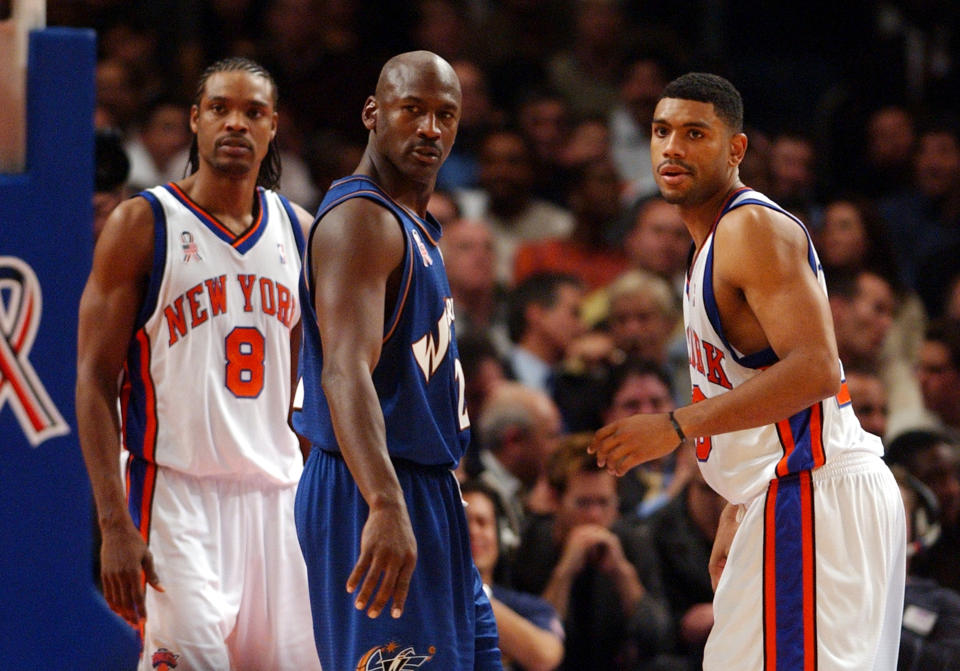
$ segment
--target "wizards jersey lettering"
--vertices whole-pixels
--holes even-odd
[[[447,353],[452,337],[452,327],[454,319],[453,312],[453,298],[446,298],[444,310],[436,325],[438,338],[434,339],[433,333],[428,333],[418,340],[412,343],[411,347],[415,358],[424,376],[426,382],[429,382],[432,375],[436,372]]]

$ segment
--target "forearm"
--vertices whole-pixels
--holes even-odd
[[[353,370],[343,366],[325,366],[322,382],[340,451],[362,495],[370,508],[386,505],[398,505],[405,508],[403,494],[387,449],[384,417],[370,374],[364,372],[361,365],[355,365]]]
[[[622,566],[618,567],[615,573],[614,577],[618,595],[625,615],[630,616],[635,612],[646,593],[646,592],[638,577],[636,569],[631,563],[624,561]]]
[[[120,427],[115,390],[112,394],[103,383],[87,382],[81,376],[78,380],[76,399],[76,409],[80,442],[94,497],[101,529],[133,522],[128,513],[125,488],[120,471]]]
[[[568,610],[569,598],[574,576],[561,563],[553,571],[548,582],[541,595],[547,601],[554,607],[561,621],[565,620]]]
[[[679,409],[673,413],[688,438],[710,436],[775,423],[837,393],[839,386],[839,363],[820,351],[798,352],[791,354],[741,385],[724,393]]]
[[[500,646],[502,653],[530,671],[549,671],[555,668],[562,660],[564,652],[563,644],[556,634],[540,628],[498,600],[493,598],[491,602],[498,629]]]

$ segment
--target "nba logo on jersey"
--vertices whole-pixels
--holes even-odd
[[[425,663],[431,660],[433,655],[436,651],[434,647],[430,646],[428,655],[418,655],[412,646],[398,651],[399,645],[393,641],[385,645],[375,647],[365,653],[359,661],[356,667],[356,671],[404,671],[421,668]]]
[[[279,256],[279,260],[281,264],[286,264],[287,262],[284,245],[282,243],[278,243],[277,246]]]
[[[428,252],[418,232],[414,229],[412,233],[416,244],[423,260],[424,266],[428,266],[432,265],[433,261]]]
[[[180,236],[181,242],[181,247],[184,253],[183,261],[188,262],[192,259],[199,261],[203,261],[199,253],[198,247],[194,241],[192,234],[188,231],[183,231]]]

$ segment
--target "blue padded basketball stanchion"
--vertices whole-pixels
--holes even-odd
[[[21,669],[127,670],[137,666],[138,646],[134,630],[110,611],[92,583],[91,492],[79,445],[74,408],[78,303],[92,257],[93,132],[95,36],[90,30],[48,28],[30,33],[27,74],[27,170],[21,174],[0,174],[0,535],[0,655],[4,666]]]

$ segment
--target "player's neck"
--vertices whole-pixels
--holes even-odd
[[[256,191],[256,173],[239,177],[221,175],[201,169],[178,184],[192,200],[209,213],[215,216],[232,229],[236,228],[235,233],[241,232],[249,226],[254,207]]]
[[[718,190],[715,194],[708,199],[700,203],[689,205],[682,204],[678,206],[681,218],[686,225],[698,250],[709,235],[723,207],[733,192],[743,187],[742,183],[737,180],[725,189]]]
[[[378,159],[368,150],[364,155],[355,173],[366,175],[372,179],[395,201],[422,218],[426,215],[426,207],[434,188],[435,178],[429,182],[418,182],[401,173],[387,161]]]

